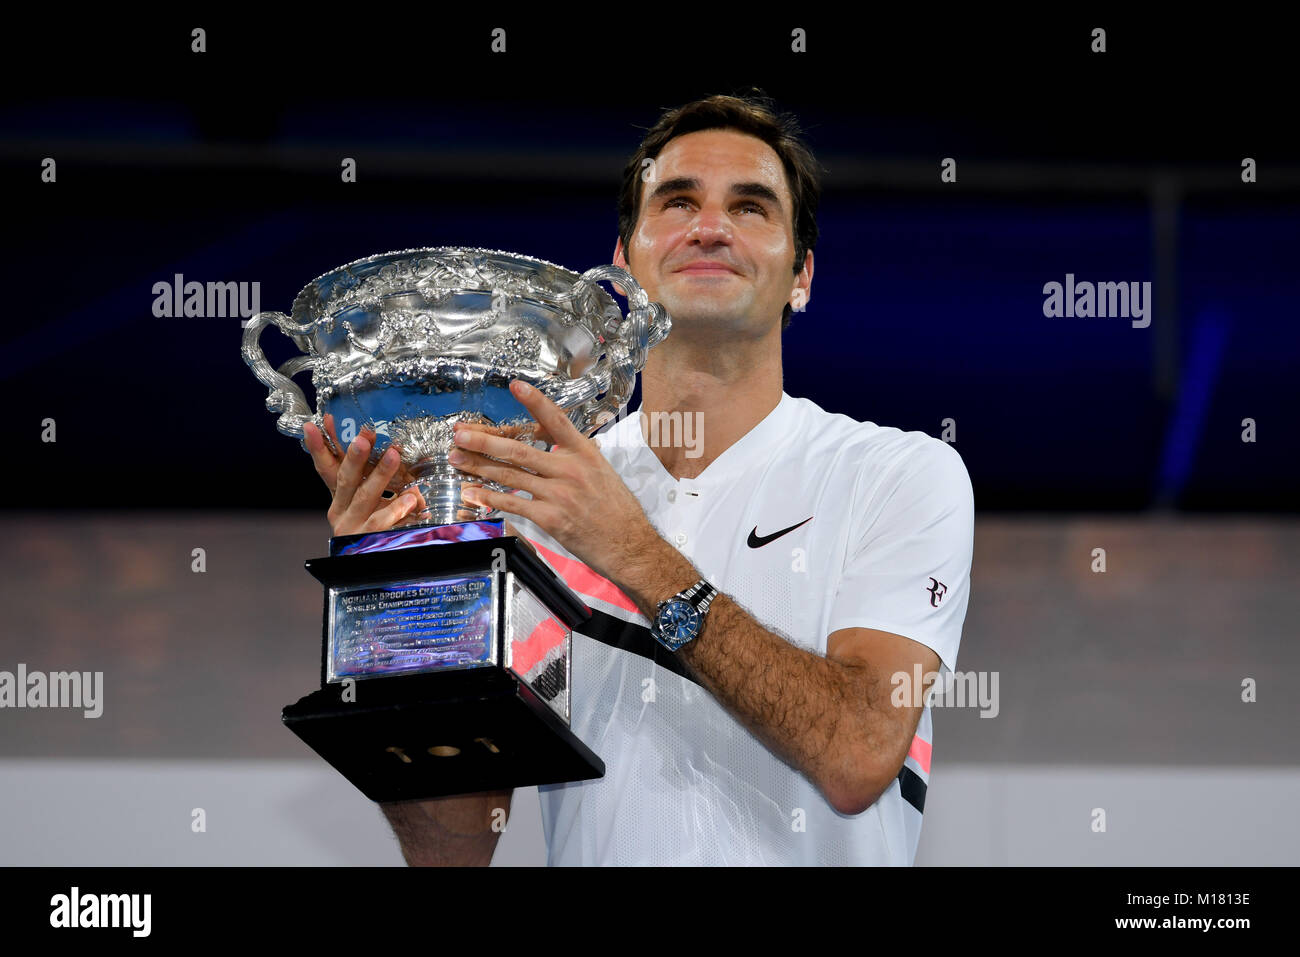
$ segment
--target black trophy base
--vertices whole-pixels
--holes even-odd
[[[387,803],[598,778],[604,774],[604,764],[527,685],[498,668],[486,667],[458,672],[356,681],[354,689],[356,701],[343,701],[344,688],[333,684],[283,709],[282,720],[298,736],[373,801]]]

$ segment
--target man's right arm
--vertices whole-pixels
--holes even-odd
[[[503,790],[429,800],[380,804],[381,809],[394,831],[407,864],[413,866],[489,866],[509,813],[513,790]],[[363,432],[342,457],[334,453],[314,424],[304,424],[305,444],[323,481],[334,495],[328,515],[334,536],[385,530],[402,521],[420,502],[416,496],[400,496],[385,501],[382,494],[392,483],[401,486],[397,461],[383,459],[367,472],[367,456],[375,438],[373,432]],[[335,448],[340,447],[330,416],[324,418]]]
[[[500,835],[508,819],[513,790],[502,790],[430,800],[380,804],[381,809],[392,827],[407,864],[411,866],[489,866]]]

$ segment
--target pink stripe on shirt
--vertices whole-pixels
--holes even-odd
[[[595,573],[582,562],[562,556],[529,539],[530,542],[574,591],[601,600],[635,614],[640,613],[635,603],[622,592],[619,588],[607,579]]]
[[[908,756],[916,760],[924,772],[929,776],[931,763],[932,744],[915,735],[908,752]]]

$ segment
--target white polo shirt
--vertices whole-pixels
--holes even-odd
[[[825,655],[828,636],[841,628],[870,628],[906,636],[936,651],[944,671],[954,670],[968,599],[973,536],[973,494],[964,464],[952,446],[924,434],[863,423],[784,393],[775,409],[694,479],[673,479],[644,440],[637,411],[616,422],[597,437],[602,451],[638,498],[651,522],[714,586],[746,608],[761,625],[811,653]],[[607,765],[603,779],[541,788],[542,816],[551,865],[910,865],[915,859],[930,768],[933,727],[926,707],[902,770],[873,806],[856,816],[837,813],[805,777],[779,760],[685,672],[683,664],[649,637],[649,622],[614,584],[599,577],[531,523],[512,516],[510,520],[593,610],[593,619],[573,637],[572,729]]]

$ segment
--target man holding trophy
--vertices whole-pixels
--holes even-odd
[[[604,761],[604,775],[541,786],[542,813],[551,864],[912,864],[919,837],[933,733],[923,694],[941,669],[953,670],[968,601],[974,500],[964,464],[951,446],[925,435],[853,420],[783,393],[781,334],[810,301],[819,188],[815,162],[790,118],[776,115],[762,99],[716,96],[665,113],[626,166],[614,259],[671,318],[671,333],[643,355],[641,408],[592,438],[543,390],[512,379],[509,393],[540,428],[529,435],[465,421],[456,427],[448,462],[478,484],[463,488],[461,505],[493,510],[592,612],[572,629],[572,732]],[[328,514],[335,536],[370,535],[399,526],[429,504],[428,485],[385,498],[406,479],[395,448],[374,461],[375,432],[364,432],[341,454],[332,418],[303,422],[304,443],[335,497]],[[411,864],[488,864],[512,790],[495,786],[479,793],[381,804]],[[687,448],[680,429],[650,443],[654,422],[694,423],[702,445]],[[834,327],[825,318],[809,330],[834,344]]]

